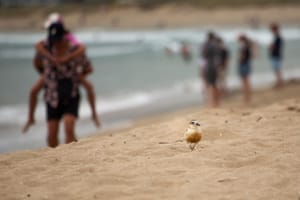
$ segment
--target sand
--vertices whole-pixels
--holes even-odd
[[[111,8],[97,7],[92,10],[87,11],[83,8],[69,11],[63,13],[67,27],[73,30],[80,30],[88,28],[113,29],[152,29],[196,27],[225,26],[235,25],[242,26],[252,25],[255,26],[266,26],[271,22],[276,21],[286,25],[299,25],[300,17],[300,5],[292,5],[262,6],[259,5],[253,6],[230,8],[198,8],[187,6],[166,5],[155,9],[146,11],[133,7],[119,7]],[[49,11],[42,9],[36,9],[28,11],[24,13],[10,10],[9,15],[0,15],[0,31],[19,30],[42,30],[42,26]]]
[[[261,200],[295,200],[300,198],[300,175],[299,171],[300,161],[300,93],[300,84],[290,84],[281,91],[266,89],[255,92],[253,104],[249,106],[243,106],[240,102],[241,96],[237,95],[227,100],[220,109],[199,108],[191,108],[141,121],[131,128],[101,135],[96,135],[68,145],[62,145],[55,149],[46,149],[0,154],[0,199],[10,200],[17,199],[70,199],[74,200],[107,199],[142,199],[178,199]],[[182,139],[184,131],[191,119],[200,120],[203,131],[203,139],[194,151],[190,150]]]
[[[0,199],[10,200],[29,199],[68,199],[77,200],[105,199],[144,200],[165,199],[248,200],[295,200],[300,198],[300,132],[300,84],[290,84],[281,91],[266,89],[255,92],[253,102],[250,106],[243,106],[240,94],[229,98],[220,109],[192,108],[139,121],[131,128],[93,136],[68,145],[62,145],[55,149],[48,148],[37,150],[0,154]],[[115,29],[189,27],[212,25],[243,25],[255,16],[259,23],[266,24],[274,20],[287,24],[300,24],[300,6],[231,8],[215,9],[211,10],[186,7],[180,9],[168,6],[146,12],[131,8],[116,10],[102,10],[90,13],[66,13],[65,20],[70,28],[77,29],[92,27]],[[41,13],[35,12],[28,17],[0,17],[0,30],[28,30],[39,29],[45,16]],[[190,150],[182,139],[184,131],[192,119],[198,120],[202,123],[203,139],[194,151]]]

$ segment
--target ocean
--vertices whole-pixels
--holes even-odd
[[[97,96],[97,108],[102,121],[102,129],[96,129],[90,119],[90,111],[84,89],[81,89],[82,99],[80,110],[80,118],[77,125],[77,134],[79,138],[117,128],[128,127],[137,119],[175,110],[189,106],[202,105],[204,100],[203,93],[201,92],[202,84],[199,78],[199,46],[204,41],[208,28],[188,28],[186,29],[151,30],[112,31],[92,29],[74,32],[77,38],[87,46],[87,53],[94,67],[94,72],[89,78],[94,85]],[[36,114],[36,124],[24,135],[20,131],[26,120],[28,95],[31,87],[38,78],[38,74],[33,70],[32,61],[34,53],[34,43],[42,39],[46,36],[44,32],[16,32],[12,33],[0,32],[0,140],[0,153],[20,150],[41,148],[46,146],[46,134],[45,111],[42,92],[39,96],[39,102]],[[255,59],[253,63],[253,74],[251,78],[255,88],[270,84],[274,81],[274,76],[270,66],[267,50],[272,37],[268,29],[264,28],[252,29],[244,27],[219,27],[212,29],[222,37],[230,51],[230,60],[228,72],[228,84],[231,89],[238,88],[240,83],[236,71],[236,61],[238,45],[237,40],[239,34],[245,33],[256,43],[257,49]],[[283,27],[282,34],[285,41],[284,64],[283,71],[285,79],[300,77],[299,59],[300,45],[300,27],[295,26]],[[188,62],[184,61],[179,52],[180,44],[183,40],[190,45],[192,52],[192,59]],[[165,48],[171,49],[173,54],[167,54]],[[63,132],[61,127],[60,137],[63,142]]]

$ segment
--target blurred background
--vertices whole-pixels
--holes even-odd
[[[129,126],[137,119],[196,105],[203,105],[205,98],[202,92],[203,85],[199,77],[199,51],[208,31],[212,30],[222,38],[230,53],[230,61],[228,67],[228,86],[230,90],[239,88],[240,81],[236,71],[238,47],[237,38],[242,33],[246,34],[258,45],[253,65],[253,74],[251,78],[255,88],[270,85],[274,80],[268,56],[268,47],[272,40],[272,35],[269,29],[270,22],[278,22],[281,26],[285,44],[283,73],[285,79],[299,78],[300,74],[299,62],[300,42],[300,2],[296,0],[190,0],[183,1],[168,0],[27,0],[0,0],[0,152],[37,148],[46,146],[45,140],[46,134],[45,111],[42,94],[39,95],[39,103],[36,114],[36,124],[25,136],[20,133],[27,116],[27,103],[30,88],[39,77],[33,68],[32,61],[34,54],[34,44],[46,37],[46,32],[42,27],[48,15],[53,12],[58,12],[64,17],[65,25],[87,48],[87,54],[91,60],[95,70],[89,78],[94,85],[97,96],[97,109],[101,117],[103,125],[101,130],[96,129],[90,119],[90,112],[84,90],[82,93],[82,101],[80,109],[80,118],[77,131],[80,138],[90,135],[96,132]],[[186,60],[182,58],[181,49],[183,42],[188,45],[191,53],[190,59]]]

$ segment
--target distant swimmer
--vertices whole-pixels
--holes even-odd
[[[182,57],[185,62],[190,62],[192,58],[192,55],[190,47],[187,43],[188,42],[183,41],[181,44],[180,52]]]
[[[180,44],[177,42],[174,41],[170,43],[165,46],[165,48],[164,48],[167,55],[171,55],[178,54],[180,51]]]
[[[184,41],[180,42],[176,42],[174,41],[165,46],[165,51],[168,56],[170,56],[176,54],[180,54],[182,58],[185,62],[190,62],[192,58],[192,54],[191,49],[187,42]]]

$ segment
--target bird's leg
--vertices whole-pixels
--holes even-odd
[[[195,143],[191,143],[189,146],[191,150],[192,151],[193,151],[196,145]]]

